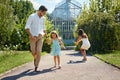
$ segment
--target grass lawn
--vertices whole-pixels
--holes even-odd
[[[103,54],[95,54],[95,56],[96,56],[103,60],[109,62],[107,63],[114,64],[116,66],[120,67],[120,51],[114,51],[114,52]]]
[[[33,60],[33,58],[30,52],[28,51],[6,51],[8,52],[3,51],[5,52],[0,52],[0,73],[2,73],[11,69],[22,64],[29,62]],[[43,55],[47,53],[43,52],[42,55]]]

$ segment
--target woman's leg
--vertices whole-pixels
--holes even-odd
[[[86,53],[85,49],[80,49],[81,52],[83,56],[83,60],[87,60]]]

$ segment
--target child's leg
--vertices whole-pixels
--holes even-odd
[[[58,64],[59,68],[58,66],[59,70],[61,68],[60,61],[60,56],[57,56]]]
[[[58,61],[58,65],[60,65],[60,56],[57,56]]]
[[[86,51],[84,49],[80,49],[81,52],[83,56],[84,61],[85,60],[87,60],[86,55]]]
[[[53,67],[56,67],[56,60],[57,56],[54,56],[54,62],[55,66]]]

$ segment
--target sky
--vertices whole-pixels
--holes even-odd
[[[48,13],[51,13],[54,9],[56,5],[62,1],[64,0],[28,0],[31,1],[35,10],[38,10],[41,4],[42,5],[43,5],[47,7],[48,11]],[[83,6],[84,3],[88,5],[89,5],[89,0],[75,0],[77,1]]]

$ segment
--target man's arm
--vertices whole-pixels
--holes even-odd
[[[30,39],[34,40],[35,39],[34,35],[33,37],[30,31],[30,27],[32,23],[32,16],[29,16],[29,17],[26,24],[25,28],[27,33],[28,33]]]
[[[32,36],[31,32],[30,34],[30,29],[26,29],[27,34],[30,36]]]
[[[32,34],[31,34],[29,29],[26,29],[27,34],[28,32],[29,37],[31,40],[35,40],[36,39],[33,35],[32,37]]]

